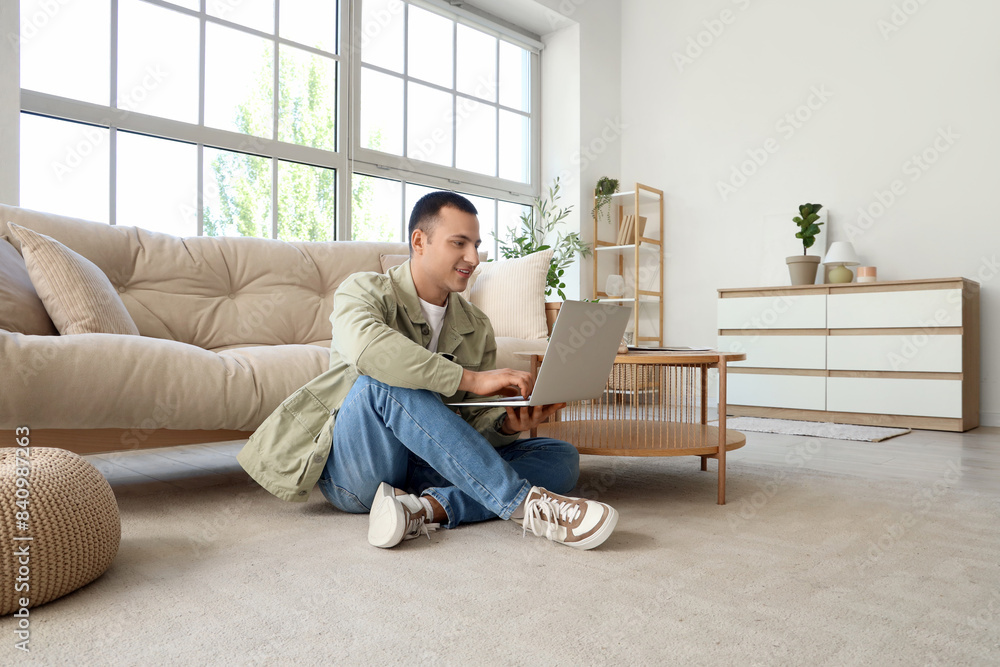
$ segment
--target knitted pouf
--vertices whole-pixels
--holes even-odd
[[[121,525],[117,503],[110,485],[95,467],[76,454],[58,448],[26,447],[0,449],[0,567],[4,568],[0,582],[0,615],[12,614],[23,607],[35,607],[65,595],[94,580],[107,570],[118,551],[121,534]],[[17,482],[28,467],[27,485]]]

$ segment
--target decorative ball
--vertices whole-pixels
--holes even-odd
[[[118,505],[110,485],[95,467],[78,455],[61,448],[30,447],[0,448],[0,562],[6,570],[0,584],[0,616],[43,604],[67,594],[91,582],[107,570],[119,550],[121,527]]]

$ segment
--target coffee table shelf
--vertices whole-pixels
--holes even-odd
[[[745,360],[745,354],[713,351],[692,352],[633,352],[617,356],[603,396],[598,399],[571,403],[530,433],[566,441],[574,445],[581,454],[620,456],[673,456],[692,455],[701,457],[701,471],[707,470],[707,458],[718,459],[718,504],[725,504],[726,452],[741,448],[747,441],[742,433],[726,428],[726,371],[728,362]],[[708,374],[710,369],[717,369],[719,374],[719,426],[708,425]],[[536,374],[544,354],[531,354],[532,369]]]

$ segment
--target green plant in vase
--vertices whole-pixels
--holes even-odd
[[[545,239],[561,225],[570,214],[572,206],[560,207],[556,204],[561,199],[559,178],[556,178],[544,198],[535,198],[531,211],[521,215],[521,224],[518,228],[509,230],[508,238],[499,242],[500,255],[505,259],[514,259],[552,248],[553,252],[547,276],[546,296],[550,296],[554,290],[565,301],[563,276],[566,268],[572,263],[577,254],[583,257],[589,257],[592,251],[591,245],[582,242],[578,232],[565,233],[557,232],[555,243],[546,243]]]
[[[805,255],[807,250],[814,245],[817,236],[821,231],[819,226],[824,222],[817,222],[819,218],[818,212],[824,207],[820,204],[815,204],[807,203],[799,206],[799,211],[800,215],[793,218],[793,222],[799,227],[799,231],[795,235],[795,237],[802,240],[803,246],[803,254]]]
[[[603,217],[609,224],[611,222],[610,207],[613,196],[619,189],[619,180],[607,177],[602,177],[597,182],[595,189],[595,207],[591,213],[599,220]]]
[[[824,207],[820,204],[805,203],[799,206],[799,215],[792,219],[798,228],[795,237],[801,240],[803,245],[803,254],[787,257],[786,262],[789,268],[792,285],[809,285],[815,282],[817,271],[821,257],[807,254],[808,249],[815,244],[817,235],[821,232],[820,227],[824,223],[819,221],[819,211]]]

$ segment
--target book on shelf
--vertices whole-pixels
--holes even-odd
[[[634,224],[634,215],[628,214],[623,217],[619,228],[619,232],[616,245],[624,245],[630,241],[628,241]]]
[[[632,214],[628,214],[623,216],[616,242],[616,245],[627,245],[635,243],[642,237],[647,219],[645,216],[636,216]]]
[[[634,216],[634,224],[632,238],[626,242],[631,243],[638,242],[643,234],[647,219],[645,216]]]

